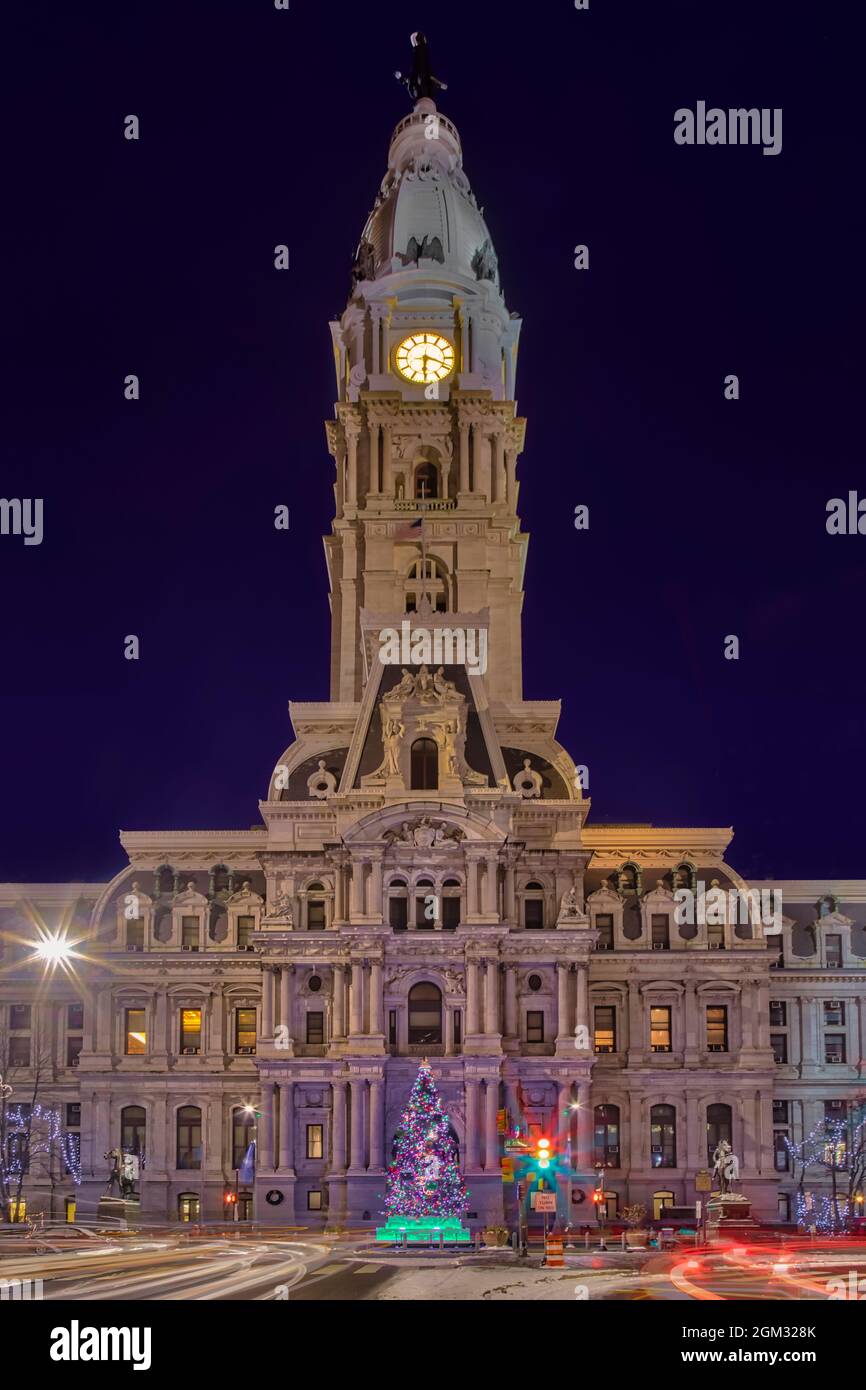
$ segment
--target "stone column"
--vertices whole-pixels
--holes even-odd
[[[380,1080],[371,1080],[370,1085],[370,1168],[376,1170],[384,1169],[384,1082]]]
[[[491,1173],[500,1171],[498,1134],[497,1125],[497,1114],[499,1107],[499,1084],[497,1079],[489,1078],[486,1083],[485,1094],[485,1159],[484,1168],[486,1172]]]
[[[353,860],[351,864],[350,905],[350,914],[353,919],[364,914],[365,910],[364,877],[364,863],[360,860]]]
[[[347,1083],[343,1080],[333,1080],[331,1083],[332,1099],[331,1152],[331,1170],[336,1173],[344,1173],[346,1166],[346,1117]]]
[[[276,1087],[274,1081],[263,1081],[262,1086],[262,1112],[260,1125],[261,1133],[261,1152],[259,1156],[257,1143],[257,1161],[263,1170],[271,1172],[274,1168],[274,1120]]]
[[[558,962],[556,966],[557,980],[557,1039],[568,1038],[572,1032],[568,994],[569,976],[569,966]]]
[[[802,1012],[802,1058],[804,1066],[816,1067],[819,1063],[818,1050],[818,1032],[816,1022],[816,1014],[815,999],[811,997],[802,997],[800,1001]]]
[[[364,972],[363,962],[353,961],[351,965],[350,1010],[350,1036],[355,1036],[363,1033],[363,994]]]
[[[504,918],[513,925],[516,921],[515,865],[507,864],[505,871],[504,894]]]
[[[483,904],[482,911],[487,915],[497,914],[497,858],[487,856],[485,863],[485,871],[483,883]]]
[[[588,967],[586,962],[579,962],[576,966],[576,1016],[575,1023],[576,1031],[585,1027],[586,1033],[579,1036],[588,1038],[590,1050],[592,1046],[592,1022],[590,1014],[588,991]]]
[[[517,976],[516,966],[508,964],[505,968],[505,1035],[509,1038],[514,1038],[518,1036]]]
[[[630,1054],[645,1054],[648,1050],[648,1042],[645,1035],[643,1002],[638,983],[633,980],[628,983],[628,1012],[629,1034],[628,1044]]]
[[[289,1039],[292,1039],[291,1016],[291,983],[293,971],[293,966],[289,964],[282,964],[280,971],[280,1024],[288,1030]]]
[[[168,1013],[167,992],[165,987],[160,987],[157,992],[155,1003],[155,1013],[154,1034],[151,1051],[165,1053],[167,1049],[167,1029]]]
[[[335,866],[335,875],[334,880],[335,884],[334,901],[334,922],[344,921],[345,906],[344,883],[344,873],[342,864],[338,862]]]
[[[754,987],[751,980],[746,979],[742,981],[740,995],[741,1031],[741,1047],[745,1050],[751,1050],[754,1046]]]
[[[642,1095],[638,1092],[632,1091],[629,1096],[629,1151],[627,1155],[621,1155],[621,1163],[623,1167],[627,1166],[634,1170],[645,1170],[649,1166],[647,1158],[648,1143],[644,1128],[642,1114]]]
[[[445,1006],[445,1055],[448,1056],[454,1055],[454,1009],[450,1006]]]
[[[280,1082],[280,1129],[279,1162],[280,1169],[289,1173],[293,1172],[294,1138],[294,1082]]]
[[[572,1091],[571,1082],[560,1080],[557,1087],[557,1144],[560,1161],[564,1164],[571,1160],[570,1166],[573,1166],[574,1154],[569,1152],[570,1147]]]
[[[392,438],[393,428],[391,423],[385,423],[383,427],[383,466],[384,490],[387,496],[394,497]]]
[[[700,1046],[698,1009],[696,992],[697,982],[691,978],[687,978],[685,982],[684,1009],[685,1035],[685,1050],[686,1058],[689,1064],[697,1064]]]
[[[479,1166],[479,1083],[476,1079],[470,1079],[465,1082],[465,1102],[466,1124],[465,1147],[465,1162],[467,1171],[476,1171]]]
[[[262,1011],[261,1030],[262,1038],[271,1043],[274,1041],[274,1023],[275,977],[273,968],[264,964],[262,975]]]
[[[467,908],[467,915],[471,917],[478,914],[478,861],[467,857],[466,864]]]
[[[365,1164],[364,1102],[365,1096],[366,1082],[360,1078],[352,1078],[349,1083],[351,1088],[351,1132],[350,1155],[350,1172],[360,1172],[365,1170]]]
[[[345,973],[343,965],[335,965],[333,969],[332,1000],[332,1039],[345,1038]]]
[[[707,1157],[701,1145],[701,1132],[698,1096],[688,1092],[686,1099],[686,1167],[694,1171],[706,1167]]]
[[[114,1019],[112,1003],[112,993],[110,985],[106,985],[99,993],[97,1007],[96,1048],[97,1052],[115,1052],[115,1041],[113,1025]]]
[[[226,1049],[226,1044],[224,1024],[224,1001],[222,987],[212,990],[210,998],[210,1013],[207,1036],[203,1041],[208,1053],[222,1055]],[[157,994],[156,1004],[160,996]]]
[[[369,491],[372,496],[381,493],[379,483],[379,463],[380,451],[379,447],[380,435],[380,426],[377,422],[368,425],[369,433],[369,458],[370,468]]]
[[[503,489],[503,460],[504,438],[501,430],[497,430],[492,437],[491,484],[491,502],[502,501]]]
[[[459,428],[459,493],[469,493],[469,423],[460,423]]]
[[[500,1030],[499,1025],[499,996],[498,963],[492,959],[488,959],[486,963],[485,996],[485,1034],[498,1034]]]
[[[513,512],[516,507],[516,453],[512,450],[506,450],[506,499],[509,512]]]
[[[467,994],[466,1013],[466,1034],[476,1034],[480,1031],[479,1024],[479,990],[478,961],[470,958],[466,963]]]
[[[578,1084],[577,1136],[576,1153],[573,1157],[573,1166],[580,1172],[588,1171],[592,1168],[593,1148],[593,1113],[589,1081],[582,1081]]]
[[[371,914],[375,917],[381,917],[383,902],[383,877],[382,862],[381,857],[373,860],[371,864],[370,884],[371,896]]]
[[[370,966],[369,986],[370,990],[370,1033],[376,1035],[384,1035],[383,982],[383,970],[382,963],[377,960],[372,960]]]
[[[359,435],[356,429],[347,430],[348,460],[348,471],[347,504],[356,505],[358,498],[357,449]]]

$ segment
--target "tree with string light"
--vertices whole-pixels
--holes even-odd
[[[396,1136],[393,1157],[388,1169],[384,1204],[393,1238],[394,1220],[416,1222],[427,1232],[440,1229],[443,1223],[458,1223],[468,1210],[468,1193],[458,1166],[457,1148],[429,1064],[425,1059],[421,1064]]]

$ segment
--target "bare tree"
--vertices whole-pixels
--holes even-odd
[[[43,1154],[49,1161],[58,1152],[77,1183],[78,1179],[72,1137],[62,1131],[58,1109],[42,1102],[39,1097],[53,1076],[50,1054],[38,1054],[34,1065],[25,1069],[11,1062],[8,1039],[0,1039],[0,1223],[9,1224],[20,1211],[25,1179],[30,1172],[32,1159]]]

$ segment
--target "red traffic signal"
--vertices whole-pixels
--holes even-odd
[[[551,1158],[550,1149],[550,1141],[546,1138],[542,1137],[535,1140],[535,1160],[539,1168],[545,1169],[549,1166]]]
[[[233,1191],[227,1191],[224,1195],[224,1203],[227,1205],[234,1205],[237,1201],[237,1194]]]

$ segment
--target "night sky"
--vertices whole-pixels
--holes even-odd
[[[589,771],[593,821],[736,827],[730,861],[748,876],[863,877],[865,537],[826,534],[826,501],[866,487],[862,458],[863,50],[849,31],[854,8],[787,3],[619,3],[443,6],[292,0],[289,14],[262,0],[17,6],[4,23],[4,391],[0,496],[45,498],[43,545],[0,536],[3,649],[0,880],[98,880],[123,866],[118,829],[237,828],[259,822],[257,803],[290,736],[287,701],[327,699],[329,609],[321,535],[331,529],[333,467],[323,436],[335,395],[328,321],[345,307],[352,255],[384,171],[390,131],[411,105],[392,73],[408,64],[411,29],[428,32],[435,72],[450,84],[440,106],[461,130],[466,170],[492,231],[508,305],[524,317],[518,380],[519,412],[528,419],[519,508],[530,542],[524,614],[525,696],[564,700],[559,738]],[[783,107],[783,152],[674,145],[673,112],[696,105]],[[123,378],[140,374],[142,401],[123,401]],[[573,270],[575,244],[590,245],[590,272]],[[291,271],[274,270],[273,246],[290,245]],[[141,661],[123,660],[123,638],[141,637]],[[738,373],[742,399],[724,401],[723,378]],[[123,140],[123,118],[140,116],[141,141]],[[725,635],[741,637],[741,660],[723,660]],[[277,503],[292,511],[288,534],[272,527]],[[573,530],[576,504],[590,506],[590,531]]]

